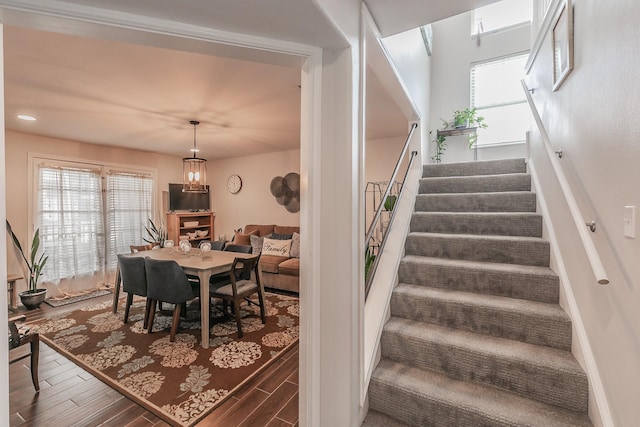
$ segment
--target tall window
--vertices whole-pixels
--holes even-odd
[[[476,108],[479,116],[483,116],[488,127],[478,131],[477,145],[481,146],[525,142],[525,134],[529,124],[530,117],[526,102],[526,97],[520,81],[524,76],[524,68],[528,55],[521,54],[486,62],[473,64],[471,68],[471,106]]]
[[[129,245],[142,243],[145,232],[144,227],[152,212],[153,176],[124,172],[106,171],[99,166],[93,168],[39,165],[36,222],[39,228],[42,248],[49,256],[42,280],[54,282],[64,279],[89,277],[107,270],[115,269],[118,253],[129,253]]]
[[[473,15],[471,33],[473,35],[498,31],[504,29],[517,26],[531,21],[532,17],[533,7],[532,0],[504,0],[474,10]]]
[[[152,177],[135,174],[110,171],[107,175],[106,201],[107,247],[107,270],[116,269],[117,253],[125,253],[129,251],[129,246],[142,244],[146,234],[144,227],[151,216],[151,198],[153,183]]]

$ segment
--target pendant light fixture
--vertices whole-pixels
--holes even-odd
[[[196,143],[196,127],[201,122],[192,119],[189,123],[193,125],[194,131],[193,147],[191,150],[194,156],[183,158],[183,192],[207,193],[208,189],[206,185],[206,159],[198,157],[197,156],[198,151]]]

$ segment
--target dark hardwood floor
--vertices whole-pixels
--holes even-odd
[[[10,389],[10,426],[129,426],[164,426],[169,425],[152,413],[106,385],[92,375],[46,345],[41,342],[39,369],[40,393],[35,392],[30,376],[29,357],[10,365],[9,373]],[[298,347],[297,344],[272,365],[243,387],[200,422],[197,426],[226,427],[285,427],[298,426]],[[25,314],[30,321],[71,311],[112,298],[109,295],[56,308],[43,304],[40,309],[30,311],[20,310],[18,314]],[[17,357],[18,353],[12,353],[11,358]],[[24,349],[17,349],[13,352],[19,352]]]

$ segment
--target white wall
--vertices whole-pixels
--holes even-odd
[[[551,92],[551,41],[548,32],[544,36],[541,49],[526,80],[529,87],[535,89],[533,96],[554,148],[563,150],[564,155],[560,162],[577,194],[585,222],[596,218],[598,230],[593,236],[610,279],[610,285],[596,285],[581,244],[557,188],[553,173],[541,152],[539,134],[534,131],[531,144],[532,159],[542,179],[546,198],[550,200],[551,220],[556,232],[569,280],[602,382],[603,392],[610,408],[610,425],[623,426],[637,425],[640,414],[638,398],[640,391],[640,234],[632,238],[623,236],[623,207],[629,204],[640,208],[640,193],[637,186],[640,181],[640,129],[636,125],[637,95],[640,91],[640,81],[637,77],[640,59],[636,53],[640,32],[636,17],[640,15],[640,3],[635,0],[620,0],[611,4],[593,0],[577,0],[574,8],[575,68],[557,92]]]
[[[272,179],[277,176],[284,176],[291,172],[300,173],[300,149],[288,151],[209,161],[207,166],[208,180],[210,187],[211,206],[216,215],[215,222],[214,238],[217,239],[220,234],[225,234],[227,240],[231,240],[234,229],[243,228],[248,224],[270,224],[298,226],[300,222],[299,212],[293,213],[288,212],[284,206],[278,204],[270,191],[270,184]],[[232,173],[240,176],[242,180],[242,188],[240,192],[232,195],[227,189],[227,179]]]
[[[482,36],[478,45],[477,40],[470,35],[472,13],[468,12],[437,22],[433,24],[433,46],[431,80],[432,93],[431,98],[430,128],[433,132],[430,139],[434,140],[437,128],[442,128],[442,120],[451,121],[454,111],[470,107],[470,68],[473,63],[529,50],[530,44],[530,26],[528,25]],[[473,160],[473,151],[468,150],[468,138],[464,136],[448,137],[446,141],[448,147],[441,158],[443,163]],[[478,160],[502,158],[526,157],[525,144],[495,148],[478,148]],[[434,153],[434,143],[429,143],[429,163]]]

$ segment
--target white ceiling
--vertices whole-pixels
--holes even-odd
[[[139,45],[121,41],[133,39],[124,29],[117,36],[105,36],[104,26],[89,25],[77,30],[78,24],[58,19],[59,13],[46,12],[54,10],[81,15],[96,15],[96,8],[132,14],[316,46],[336,48],[345,45],[344,40],[312,0],[237,0],[233,2],[190,0],[187,4],[170,0],[68,0],[0,0],[3,22],[21,25],[5,25],[5,120],[7,129],[90,143],[133,148],[182,156],[188,155],[193,142],[193,129],[188,120],[198,120],[197,141],[203,157],[214,159],[285,150],[299,147],[300,123],[300,61],[279,57],[274,60],[255,50],[229,47],[221,57],[210,42],[188,47],[165,38],[160,41],[147,39]],[[487,3],[491,0],[429,1],[434,7],[425,7],[423,0],[404,0],[398,1],[367,0],[375,20],[387,34],[407,25],[415,28],[416,7],[432,16],[440,16],[462,3]],[[372,78],[367,81],[367,136],[373,138],[401,135],[406,132],[406,120],[378,79]],[[30,114],[39,118],[35,123],[16,120],[17,114]],[[55,32],[31,29],[27,27],[54,29]]]

